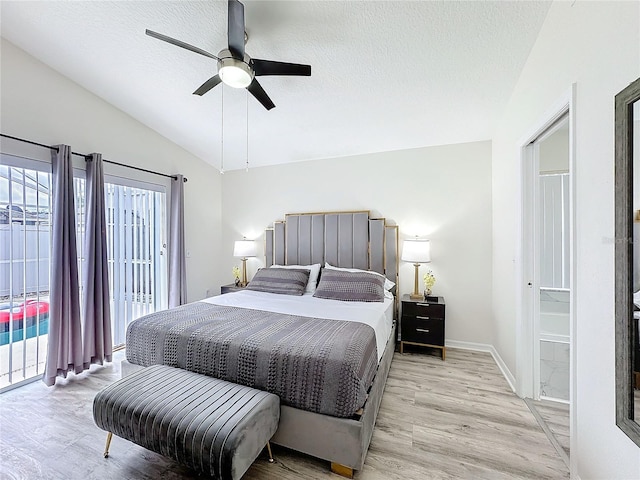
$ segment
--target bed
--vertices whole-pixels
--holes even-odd
[[[168,364],[270,391],[279,395],[283,403],[279,427],[272,442],[331,462],[333,471],[349,476],[363,467],[395,346],[395,314],[398,300],[387,294],[383,302],[346,302],[317,298],[307,293],[299,297],[252,291],[227,294],[144,317],[132,323],[127,336],[127,360],[123,364],[123,376],[135,368],[156,363]],[[354,212],[290,214],[265,232],[265,264],[269,267],[321,264],[327,263],[339,267],[374,271],[397,283],[398,253],[398,232],[396,226],[386,224],[385,220],[372,218],[367,211]],[[220,337],[221,332],[226,339],[241,338],[240,343],[229,342],[219,346],[209,340]],[[227,359],[233,359],[235,366],[229,367]],[[272,351],[270,356],[259,352]]]

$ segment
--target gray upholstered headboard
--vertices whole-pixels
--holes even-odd
[[[266,265],[303,265],[327,262],[335,266],[347,268],[356,268],[375,271],[384,275],[397,284],[398,280],[398,227],[394,225],[387,225],[384,218],[370,218],[370,211],[287,214],[284,221],[274,222],[274,227],[267,230],[265,236],[265,249]]]

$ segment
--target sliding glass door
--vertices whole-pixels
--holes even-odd
[[[105,179],[105,196],[109,276],[113,341],[115,347],[124,345],[126,338],[126,329],[129,323],[141,316],[167,307],[166,218],[166,196],[164,187],[110,176]],[[76,222],[78,245],[79,272],[82,272],[84,259],[83,244],[85,223],[84,204],[84,179],[76,179],[75,185],[76,199]]]
[[[166,219],[166,195],[162,189],[152,189],[147,186],[134,187],[113,183],[106,183],[105,188],[108,228],[107,235],[111,298],[112,327],[114,346],[124,345],[126,338],[126,328],[131,321],[143,315],[165,308],[167,304]]]
[[[51,243],[51,168],[50,163],[3,155],[0,167],[0,390],[43,374],[48,335]],[[105,180],[105,194],[112,331],[114,346],[125,344],[127,326],[135,318],[167,307],[166,214],[166,186],[107,176]],[[84,171],[76,170],[74,182],[80,295],[82,299],[82,273],[84,265],[85,195]]]
[[[49,287],[50,269],[51,175],[45,169],[47,165],[33,162],[28,169],[0,164],[0,389],[43,373],[46,355],[49,311]]]

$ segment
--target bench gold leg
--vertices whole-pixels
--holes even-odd
[[[107,458],[109,455],[109,451],[110,445],[112,438],[113,434],[110,432],[108,432],[105,449],[104,454],[104,458]]]
[[[266,445],[269,457],[269,463],[274,463],[274,460],[271,449],[270,442],[267,442],[267,445]]]
[[[342,476],[348,478],[352,479],[354,475],[353,469],[344,465],[332,462],[331,465],[331,470],[332,472]]]

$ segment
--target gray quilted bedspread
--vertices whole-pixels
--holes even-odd
[[[279,396],[283,404],[309,411],[339,417],[350,417],[363,406],[377,369],[377,351],[374,329],[362,323],[312,318],[197,302],[175,308],[150,314],[132,322],[128,327],[126,341],[126,355],[129,362],[144,366],[162,364],[177,367],[270,392]]]

